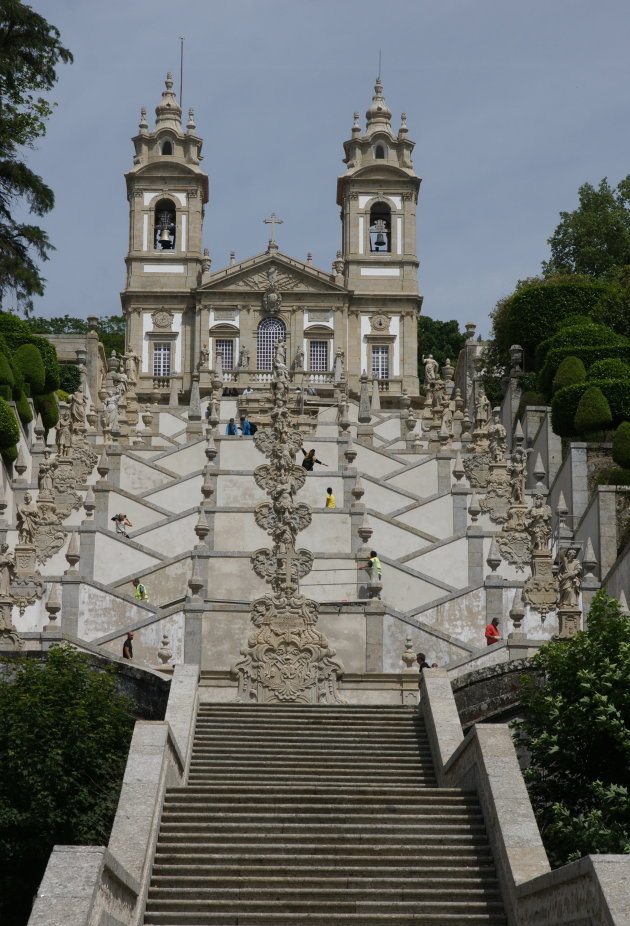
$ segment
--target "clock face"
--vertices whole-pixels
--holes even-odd
[[[388,317],[381,314],[379,314],[371,318],[372,328],[377,331],[384,331],[389,330],[390,323],[390,319]]]

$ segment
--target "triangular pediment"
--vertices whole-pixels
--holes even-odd
[[[231,291],[241,293],[265,293],[273,282],[281,294],[315,292],[322,293],[327,292],[336,294],[345,292],[344,288],[331,281],[330,275],[305,263],[278,252],[271,254],[267,252],[214,273],[200,288],[200,292],[217,291]]]

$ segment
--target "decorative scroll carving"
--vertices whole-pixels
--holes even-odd
[[[489,477],[490,455],[489,451],[485,451],[481,453],[475,453],[465,458],[463,462],[463,467],[467,478],[472,488],[478,489],[487,487]]]
[[[271,461],[256,468],[254,475],[257,485],[266,491],[271,500],[258,505],[255,512],[256,523],[269,534],[273,547],[256,550],[251,559],[254,572],[271,585],[271,591],[251,604],[251,620],[254,630],[234,670],[239,682],[237,701],[321,703],[343,703],[337,691],[337,679],[342,670],[324,636],[315,628],[318,618],[318,604],[299,593],[298,580],[312,570],[313,554],[307,549],[296,549],[296,536],[312,521],[309,505],[295,502],[295,494],[305,483],[306,471],[295,463],[295,457],[302,445],[302,434],[291,422],[289,409],[290,393],[284,346],[280,341],[273,366],[271,428],[259,430],[254,437],[255,446]]]
[[[322,292],[331,290],[331,288],[312,279],[290,272],[284,268],[274,268],[276,273],[275,282],[279,290],[285,291]],[[227,286],[246,290],[264,292],[268,289],[270,281],[268,271],[259,271],[244,276],[233,282],[228,280]]]
[[[165,330],[171,330],[174,316],[170,310],[159,310],[152,313],[151,316],[154,328]]]

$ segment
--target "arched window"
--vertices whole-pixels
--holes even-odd
[[[378,144],[375,149],[374,155],[376,159],[385,159],[386,155],[385,148],[382,144]]]
[[[263,371],[268,371],[272,370],[273,363],[277,343],[281,340],[286,340],[286,328],[283,322],[279,318],[271,317],[263,320],[258,327],[257,334],[257,369]]]
[[[163,199],[156,204],[154,216],[154,245],[156,250],[174,250],[176,241],[176,209],[174,204],[171,200]]]
[[[377,202],[372,207],[370,213],[370,224],[369,231],[371,252],[391,252],[391,212],[389,206],[383,202]]]
[[[170,140],[165,140],[162,145],[161,152],[162,155],[173,155],[173,148],[172,144]]]

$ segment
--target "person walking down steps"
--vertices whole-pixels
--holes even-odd
[[[302,447],[303,459],[301,465],[308,472],[312,472],[314,468],[314,464],[316,463],[327,467],[327,465],[315,457],[316,452],[315,449],[311,449],[308,453]]]
[[[373,574],[380,583],[382,580],[382,566],[376,551],[372,550],[365,566],[358,566],[358,570],[366,570],[369,582],[372,582]],[[381,598],[380,592],[377,596],[380,601]],[[370,593],[370,598],[374,597],[372,593]]]
[[[132,583],[135,589],[135,596],[136,600],[147,601],[149,600],[148,592],[144,584],[142,584],[138,578],[133,578]]]
[[[327,494],[326,498],[325,507],[331,509],[336,509],[336,500],[331,487],[327,487]]]
[[[133,526],[124,513],[120,513],[112,517],[111,521],[115,522],[115,530],[117,535],[122,536],[129,540],[129,535],[126,528]]]
[[[133,644],[134,632],[128,632],[126,638],[123,643],[123,648],[122,652],[123,658],[128,659],[133,659]]]

